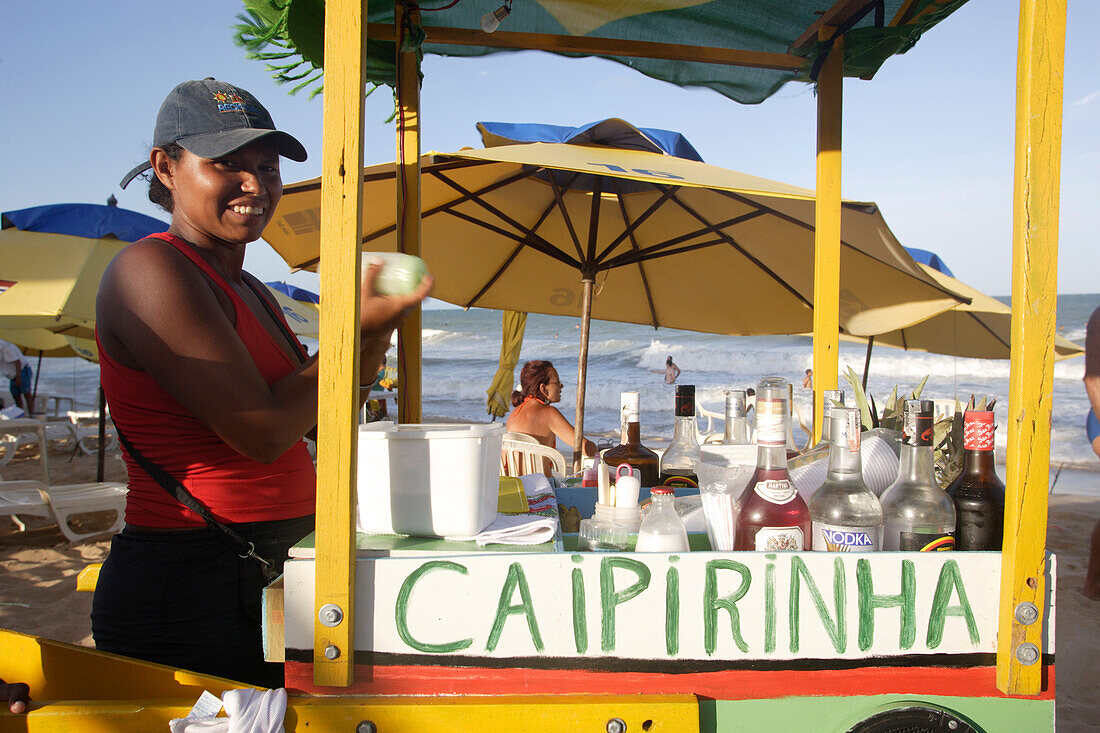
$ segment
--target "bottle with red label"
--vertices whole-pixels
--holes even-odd
[[[669,446],[662,455],[660,461],[660,481],[663,486],[690,488],[698,488],[696,465],[699,460],[700,449],[695,414],[695,385],[676,385],[675,398],[675,422],[673,438]]]
[[[880,498],[884,517],[883,549],[894,551],[947,551],[955,548],[955,509],[950,496],[940,488],[935,479],[932,439],[934,403],[930,400],[906,400],[903,410],[903,433],[898,477],[893,484],[884,491]]]
[[[974,551],[1000,551],[1002,547],[1005,486],[997,475],[994,460],[994,443],[995,427],[993,411],[970,410],[964,414],[964,462],[962,471],[947,491],[953,499],[957,517],[956,549]]]
[[[800,551],[810,549],[810,515],[806,504],[790,478],[787,462],[788,385],[782,378],[769,377],[759,380],[756,393],[757,455],[757,467],[739,500],[740,511],[736,531],[735,549],[754,551]]]

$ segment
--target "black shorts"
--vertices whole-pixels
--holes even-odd
[[[112,539],[111,551],[99,574],[91,613],[93,637],[100,650],[265,687],[283,687],[283,665],[263,661],[260,594],[265,584],[257,561],[241,557],[207,528],[167,532],[148,531],[128,526]],[[314,516],[230,525],[243,537],[254,543],[258,554],[274,563],[280,573],[289,548],[314,529]]]

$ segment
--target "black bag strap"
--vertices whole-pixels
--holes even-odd
[[[304,362],[306,357],[303,353],[303,348],[296,336],[286,323],[281,311],[277,309],[277,305],[270,300],[270,294],[266,292],[266,287],[259,287],[251,281],[251,276],[245,274],[242,279],[258,298],[267,312],[281,332],[285,336],[294,352],[298,357],[300,362]]]
[[[241,558],[252,559],[259,563],[264,580],[269,583],[278,577],[272,562],[256,553],[254,544],[244,538],[231,528],[215,519],[209,508],[196,498],[175,478],[136,449],[119,429],[116,422],[116,434],[127,451],[141,467],[163,488],[180,503],[200,517],[221,541],[237,553]]]

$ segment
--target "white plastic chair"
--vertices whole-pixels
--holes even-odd
[[[566,463],[563,454],[555,449],[541,444],[529,435],[509,432],[504,435],[500,462],[501,476],[517,477],[533,473],[545,473],[545,458],[551,462],[552,477],[564,478],[566,470]]]
[[[86,455],[95,455],[98,451],[98,429],[99,411],[77,411],[69,410],[67,414],[68,425],[79,449]],[[118,447],[118,440],[112,425],[109,421],[105,427],[105,452],[115,451]]]
[[[49,487],[38,481],[26,480],[22,481],[0,481],[0,513],[10,515],[22,531],[25,527],[18,518],[20,514],[53,518],[63,535],[72,543],[103,534],[115,534],[123,529],[127,489],[124,484],[111,482],[62,485]],[[91,532],[78,532],[69,525],[69,518],[73,515],[98,511],[115,511],[115,519],[109,528]]]

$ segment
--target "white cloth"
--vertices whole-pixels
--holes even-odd
[[[221,698],[228,717],[192,717],[170,720],[169,725],[171,733],[284,733],[283,723],[287,704],[286,690],[282,688],[263,690],[245,688],[226,691]]]
[[[541,474],[530,474],[520,477],[530,509],[528,514],[515,515],[498,513],[496,519],[483,531],[475,535],[463,537],[448,537],[444,539],[462,541],[474,541],[479,546],[494,544],[507,544],[516,545],[541,544],[554,538],[558,524],[558,518],[556,502],[552,486],[547,478]]]
[[[23,367],[29,364],[17,346],[9,342],[0,340],[0,371],[9,381],[13,378],[21,371]]]

